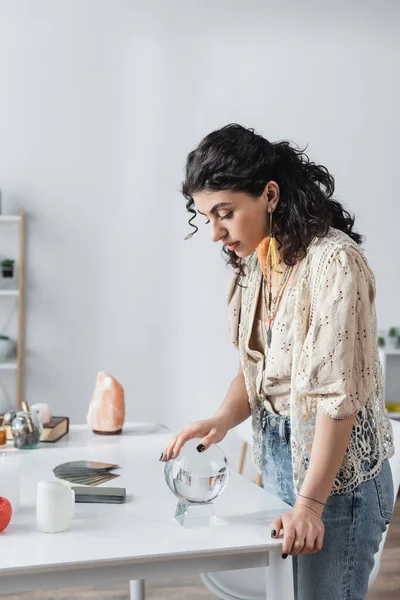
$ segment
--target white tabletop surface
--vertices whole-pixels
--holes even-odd
[[[0,535],[0,576],[46,569],[70,568],[92,564],[99,565],[116,561],[158,561],[171,556],[196,556],[243,553],[276,548],[281,542],[271,540],[269,525],[276,515],[290,508],[238,474],[233,474],[225,491],[215,502],[217,522],[208,528],[186,529],[173,519],[178,499],[169,491],[164,479],[164,465],[159,462],[160,455],[171,433],[151,433],[153,428],[144,424],[127,424],[122,435],[106,437],[93,434],[86,426],[72,426],[69,435],[55,444],[42,444],[38,450],[17,451],[10,445],[5,454],[19,457],[22,469],[21,508],[5,532]],[[37,530],[35,519],[36,485],[40,480],[53,478],[52,469],[61,463],[75,460],[93,460],[119,464],[121,476],[104,485],[125,487],[127,492],[126,503],[121,505],[101,504],[76,504],[74,521],[70,530],[57,534],[42,533]]]

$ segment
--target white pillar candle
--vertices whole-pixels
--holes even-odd
[[[19,459],[15,457],[8,457],[3,452],[0,456],[0,496],[5,498],[11,502],[13,514],[18,513],[20,506],[20,490],[21,472]]]
[[[37,526],[40,531],[48,533],[55,533],[63,531],[69,528],[71,524],[74,512],[75,494],[71,486],[68,482],[60,480],[50,480],[48,481],[40,481],[37,486],[37,495],[36,514]]]

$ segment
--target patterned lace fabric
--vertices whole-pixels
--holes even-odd
[[[290,396],[291,438],[294,486],[297,493],[304,479],[309,463],[317,412],[321,412],[337,420],[357,414],[348,447],[340,469],[332,487],[331,494],[344,493],[352,490],[363,481],[373,478],[379,473],[383,461],[393,455],[393,433],[384,405],[382,372],[378,354],[375,306],[375,278],[361,249],[350,237],[333,227],[325,237],[314,239],[299,266],[293,310],[293,330]],[[233,343],[238,347],[252,413],[254,442],[253,459],[258,470],[262,472],[262,442],[261,409],[264,398],[259,389],[249,346],[262,276],[257,257],[255,253],[246,260],[245,276],[240,278],[235,273],[228,294],[229,320]]]

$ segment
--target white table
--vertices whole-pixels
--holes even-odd
[[[130,581],[132,598],[144,598],[144,579],[149,578],[266,566],[266,597],[270,600],[292,600],[291,558],[281,560],[281,542],[271,539],[269,525],[276,515],[289,510],[288,506],[237,474],[233,474],[225,491],[215,503],[218,521],[210,527],[198,529],[185,529],[175,521],[174,516],[177,500],[167,487],[159,457],[171,433],[150,433],[145,424],[127,424],[121,436],[106,437],[94,435],[84,426],[73,426],[67,437],[54,444],[43,444],[38,450],[18,451],[11,446],[5,452],[18,456],[21,462],[23,479],[20,512],[14,516],[8,528],[0,537],[0,594],[64,587]],[[94,504],[76,504],[72,529],[58,534],[45,534],[36,530],[35,517],[36,484],[39,480],[53,478],[52,469],[60,463],[84,459],[121,464],[121,476],[105,485],[127,487],[127,503],[120,505]]]

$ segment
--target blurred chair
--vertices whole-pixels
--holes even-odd
[[[203,582],[215,595],[224,600],[258,600],[265,599],[265,568],[248,569],[200,574]],[[400,485],[400,421],[392,421],[394,435],[395,451],[394,455],[390,460],[393,477],[395,494],[395,503]],[[252,445],[251,421],[248,420],[236,428],[239,436],[242,440],[242,447],[239,465],[239,473],[243,473],[247,451]],[[383,549],[387,535],[388,527],[384,534],[378,551],[375,557],[375,564],[370,576],[369,583],[369,588],[374,583],[379,571]],[[259,476],[258,482],[260,485],[261,479]]]

